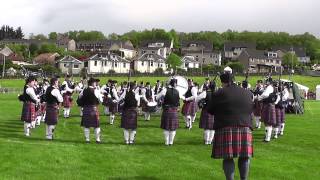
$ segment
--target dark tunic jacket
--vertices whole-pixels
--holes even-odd
[[[213,94],[208,106],[208,112],[214,115],[215,119],[214,125],[214,129],[218,129],[226,127],[235,126],[248,127],[252,128],[251,114],[253,110],[252,94],[248,90],[238,87],[234,85],[230,85],[230,86],[220,89]]]

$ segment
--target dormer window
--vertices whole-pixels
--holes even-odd
[[[190,47],[197,47],[197,44],[190,44]]]

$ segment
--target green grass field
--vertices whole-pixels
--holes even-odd
[[[160,115],[153,115],[150,122],[146,122],[139,116],[136,145],[124,145],[122,131],[119,127],[119,116],[117,116],[115,125],[106,125],[107,117],[101,114],[102,144],[95,144],[93,133],[91,133],[91,143],[85,145],[83,131],[80,125],[79,111],[77,107],[72,108],[72,117],[66,120],[61,117],[56,129],[54,142],[45,140],[45,128],[44,124],[32,131],[31,137],[25,137],[23,131],[23,124],[20,120],[20,116],[22,104],[18,102],[16,94],[0,94],[0,163],[0,179],[202,179],[224,179],[224,175],[221,167],[222,161],[211,159],[211,146],[202,145],[202,131],[198,127],[199,118],[191,131],[182,128],[178,129],[174,146],[168,147],[164,145],[162,130],[160,128]],[[267,144],[262,142],[264,134],[264,129],[254,131],[254,157],[251,162],[250,179],[258,180],[283,179],[320,179],[319,167],[320,137],[319,131],[320,127],[320,102],[308,101],[304,104],[307,112],[303,115],[288,115],[284,136]],[[184,127],[184,122],[180,118],[180,127]],[[236,179],[240,179],[237,171]]]

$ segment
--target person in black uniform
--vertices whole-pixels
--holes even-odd
[[[177,84],[177,79],[171,79],[170,82],[169,86],[161,91],[156,97],[156,99],[159,99],[164,97],[163,107],[163,111],[161,117],[161,127],[164,131],[165,143],[165,145],[173,145],[174,140],[176,133],[176,129],[179,128],[178,109],[180,105],[179,100],[180,100],[179,93],[177,89],[175,89]]]
[[[100,121],[98,107],[99,103],[103,102],[102,96],[100,92],[96,87],[96,81],[94,78],[90,78],[88,82],[88,87],[84,89],[80,95],[79,94],[80,102],[81,106],[82,104],[83,110],[83,114],[81,122],[81,126],[85,127],[84,128],[85,139],[88,144],[90,141],[90,127],[94,128],[95,132],[96,140],[97,143],[100,143]]]
[[[123,108],[123,112],[121,115],[121,128],[123,128],[124,134],[125,143],[128,144],[133,144],[135,140],[136,131],[137,127],[137,108],[140,102],[140,96],[136,93],[134,92],[135,86],[134,82],[130,82],[129,85],[129,90],[125,92],[127,93],[125,95]]]
[[[216,159],[223,158],[223,169],[227,180],[234,179],[235,164],[233,158],[238,158],[238,166],[240,173],[240,179],[247,179],[249,170],[250,158],[253,154],[252,127],[251,114],[253,110],[252,94],[247,90],[232,84],[233,75],[229,73],[225,73],[220,76],[221,82],[223,87],[214,93],[208,107],[208,112],[214,116],[214,123],[213,127],[215,131],[215,134],[213,146],[212,157]]]
[[[52,78],[50,81],[50,85],[47,89],[45,95],[46,104],[45,123],[47,124],[46,129],[46,139],[51,140],[53,140],[53,135],[55,127],[58,121],[59,109],[59,103],[61,103],[63,102],[63,98],[59,90],[58,84],[58,78]]]

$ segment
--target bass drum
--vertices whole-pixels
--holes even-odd
[[[180,97],[184,96],[188,89],[188,83],[187,79],[182,76],[175,76],[171,77],[168,81],[169,81],[169,83],[172,78],[177,79],[177,85],[176,89],[178,90]]]

